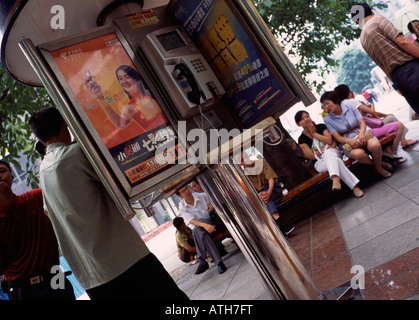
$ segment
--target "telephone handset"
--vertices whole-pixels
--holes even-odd
[[[183,90],[186,94],[189,101],[198,105],[200,104],[201,93],[198,85],[193,75],[188,67],[184,63],[179,63],[174,67],[174,71],[172,73],[173,77],[176,79]]]
[[[181,118],[187,118],[199,113],[210,107],[224,95],[225,91],[218,79],[205,59],[193,42],[182,28],[181,26],[176,25],[167,27],[149,33],[141,43],[140,48],[142,52],[139,56],[144,57],[145,62],[151,64],[168,93],[178,112]]]

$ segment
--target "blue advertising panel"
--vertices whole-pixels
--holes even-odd
[[[255,43],[225,0],[179,0],[174,7],[172,14],[183,27],[191,38],[199,48],[218,77],[224,88],[232,106],[246,128],[255,123],[263,114],[276,112],[282,99],[287,100],[286,96],[289,91],[284,84],[278,80],[278,74],[274,74],[267,61],[266,57]]]

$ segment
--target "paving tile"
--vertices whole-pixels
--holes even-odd
[[[396,168],[396,170],[393,176],[385,181],[388,185],[397,190],[409,184],[419,180],[419,170],[417,170],[417,160],[411,161],[410,160]]]
[[[301,233],[299,229],[296,228],[293,233],[289,236],[288,241],[291,246],[293,249],[297,254],[306,250],[310,248],[311,244],[311,233]]]
[[[395,190],[382,181],[379,181],[368,187],[363,189],[365,195],[361,198],[353,198],[353,197],[345,199],[334,204],[335,213],[339,221],[345,217],[345,216],[350,215],[373,202],[378,200],[382,198],[387,194]]]
[[[310,271],[313,267],[312,258],[312,249],[308,248],[304,251],[301,251],[297,254],[298,258],[306,270],[306,271]]]
[[[398,189],[398,193],[399,192],[406,197],[410,199],[412,199],[419,196],[419,192],[418,183],[416,180]]]
[[[337,237],[341,235],[342,233],[340,226],[337,220],[333,221],[331,219],[327,225],[317,226],[313,225],[312,240],[312,248],[316,248],[320,247],[326,243]]]
[[[333,288],[351,279],[354,275],[350,273],[352,266],[350,259],[349,254],[345,253],[328,262],[317,268],[313,269],[313,280],[316,286],[320,290],[324,290]]]
[[[312,228],[313,232],[316,228],[321,228],[328,227],[330,223],[333,223],[337,221],[335,211],[332,206],[330,206],[325,209],[319,212],[315,215],[311,217],[312,223]]]
[[[367,271],[373,268],[381,265],[403,254],[419,247],[419,238],[418,234],[419,226],[419,218],[416,218],[396,227],[381,235],[349,251],[354,265],[360,265],[364,267],[365,271]]]
[[[345,239],[350,250],[362,245],[367,242],[386,233],[404,223],[419,217],[419,208],[417,204],[409,200],[397,206],[357,226],[344,233]]]
[[[377,267],[372,269],[365,273],[365,292],[375,287],[380,286],[385,283],[390,282],[394,278],[406,273],[412,270],[419,268],[419,248],[416,248],[392,260]]]
[[[404,300],[410,298],[414,296],[418,293],[419,289],[419,269],[412,271],[410,271],[392,279],[384,284],[375,288],[365,292],[365,296],[367,300]]]
[[[388,210],[391,208],[400,204],[407,200],[403,195],[396,191],[392,191],[387,194],[388,195],[372,202],[356,211],[341,218],[340,222],[343,232],[346,232],[351,229],[354,228],[363,223]]]
[[[241,286],[228,288],[223,297],[223,300],[258,300],[256,299],[265,300],[271,300],[270,295],[266,291],[261,282],[258,278],[254,278],[246,282],[241,282],[242,284]]]
[[[189,296],[190,297],[199,285],[201,281],[204,276],[202,275],[191,275],[187,282],[186,281],[180,284],[178,284],[178,286],[181,290],[185,292],[185,294]]]
[[[189,298],[192,300],[221,300],[227,290],[229,285],[229,281],[225,281],[227,282],[218,283],[220,284],[211,287],[206,290],[199,293],[194,292]]]
[[[320,247],[316,248],[313,248],[313,268],[317,268],[322,265],[331,261],[342,254],[347,252],[346,244],[343,236],[339,236],[329,241]]]
[[[308,218],[294,225],[295,229],[292,234],[303,234],[310,233],[311,231],[311,218]]]
[[[411,200],[415,202],[415,203],[419,205],[419,196],[416,197]]]
[[[259,281],[260,283],[259,277],[256,270],[252,267],[248,268],[240,269],[238,271],[231,280],[229,289],[234,290],[246,284],[246,283],[255,279]]]

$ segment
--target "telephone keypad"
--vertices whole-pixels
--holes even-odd
[[[194,68],[198,74],[199,73],[202,72],[207,70],[207,69],[203,63],[202,63],[201,59],[197,58],[198,59],[191,60],[191,63]]]

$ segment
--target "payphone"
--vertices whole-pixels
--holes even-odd
[[[152,64],[174,101],[176,101],[177,110],[180,114],[180,118],[186,118],[198,113],[211,106],[226,92],[205,59],[181,26],[171,26],[149,33],[142,42],[140,48],[145,54]]]

